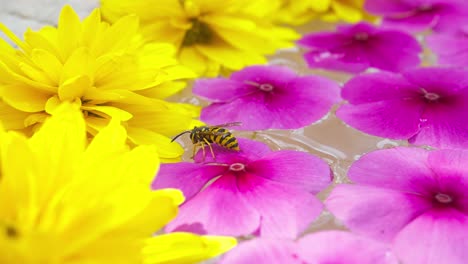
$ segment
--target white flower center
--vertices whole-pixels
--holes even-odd
[[[270,84],[266,83],[265,84],[261,84],[259,85],[259,89],[263,91],[268,92],[272,91],[274,88],[274,86]]]
[[[364,32],[360,32],[362,33],[356,33],[354,36],[355,40],[363,41],[368,39],[369,38],[369,34]]]
[[[439,99],[441,97],[438,94],[430,92],[426,93],[425,93],[424,97],[428,100],[433,101],[435,101]]]
[[[421,4],[423,5],[419,6],[418,10],[421,11],[428,11],[434,8],[433,7],[431,4]]]
[[[439,202],[445,204],[451,203],[453,201],[452,197],[446,194],[442,193],[438,193],[435,195],[435,199]]]
[[[245,169],[245,165],[241,163],[234,163],[229,166],[229,170],[234,171],[243,171]]]

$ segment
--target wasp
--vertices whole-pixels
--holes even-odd
[[[203,154],[203,160],[205,157],[205,146],[209,147],[213,160],[215,157],[211,144],[215,143],[216,144],[227,149],[238,151],[240,150],[237,139],[224,127],[240,126],[242,122],[231,122],[233,123],[219,124],[221,125],[194,127],[193,129],[185,131],[175,136],[171,141],[172,142],[176,140],[179,137],[185,134],[190,133],[190,138],[194,146],[192,159],[195,155],[197,147],[201,147]]]

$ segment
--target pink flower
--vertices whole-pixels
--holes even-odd
[[[201,120],[214,125],[230,122],[242,122],[240,129],[246,130],[277,129],[291,129],[304,127],[324,117],[329,111],[333,104],[339,101],[339,86],[334,82],[318,76],[299,76],[289,68],[278,66],[251,66],[232,74],[229,79],[221,78],[196,80],[192,93],[214,102],[201,111]]]
[[[240,152],[227,150],[214,145],[216,160],[209,157],[205,157],[205,163],[201,163],[201,150],[195,158],[196,163],[185,162],[173,164],[163,164],[152,186],[156,189],[165,188],[179,188],[184,194],[187,200],[180,208],[177,218],[168,225],[167,230],[172,231],[188,231],[202,234],[206,233],[211,234],[239,236],[243,235],[258,234],[262,236],[272,236],[295,237],[307,227],[320,213],[322,209],[322,204],[314,195],[326,187],[331,181],[330,169],[327,163],[319,158],[304,152],[285,150],[272,152],[264,143],[238,138]]]
[[[464,25],[468,23],[468,2],[465,0],[367,0],[365,3],[365,9],[369,12],[381,16],[384,18],[382,23],[384,27],[396,28],[409,31],[421,31],[427,29],[431,29],[438,32],[452,32],[457,31],[460,25]]]
[[[357,236],[351,233],[342,231],[326,231],[317,233],[310,234],[296,241],[286,240],[258,238],[242,243],[223,257],[220,264],[241,264],[245,263],[266,264],[323,264],[327,263],[340,264],[395,264],[399,262],[390,251],[388,246],[373,240],[363,237]]]
[[[353,164],[349,170],[348,176],[355,184],[343,185],[338,185],[332,192],[326,202],[327,208],[350,229],[359,234],[366,235],[384,242],[392,243],[393,252],[405,263],[418,264],[438,264],[442,263],[459,264],[466,263],[468,256],[468,150],[444,150],[428,151],[423,149],[398,147],[400,148],[380,150],[367,154]]]
[[[366,74],[356,77],[346,83],[342,91],[342,97],[349,102],[338,109],[336,115],[349,125],[366,133],[382,137],[394,139],[408,139],[410,143],[445,148],[457,147],[468,148],[468,70],[441,68],[420,68],[405,71],[400,74],[385,72]]]
[[[338,26],[336,32],[323,32],[306,35],[298,41],[298,45],[313,49],[305,53],[304,57],[310,68],[321,68],[344,71],[354,73],[361,72],[371,67],[391,71],[400,71],[406,68],[415,67],[421,63],[418,54],[422,51],[421,47],[415,38],[406,33],[394,30],[387,30],[379,28],[367,23],[360,23],[353,25],[346,25]]]
[[[438,55],[438,64],[445,65],[468,67],[468,26],[467,26],[459,30],[461,31],[456,34],[437,34],[431,35],[427,37],[427,44],[432,51]]]

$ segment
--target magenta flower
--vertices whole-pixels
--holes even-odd
[[[423,149],[398,147],[391,149],[380,150],[367,154],[353,164],[349,170],[348,176],[356,184],[350,185],[338,185],[332,192],[326,202],[327,208],[350,229],[356,233],[369,236],[382,241],[392,243],[393,252],[405,263],[420,264],[438,264],[442,263],[459,264],[465,263],[468,258],[468,151],[464,150],[444,150],[428,151]]]
[[[387,27],[396,28],[409,31],[421,31],[427,29],[431,29],[438,32],[450,32],[457,31],[457,26],[468,24],[468,1],[464,0],[367,0],[365,3],[365,9],[369,12],[383,17],[383,26]]]
[[[338,109],[336,115],[349,125],[366,133],[382,137],[394,139],[408,139],[410,143],[420,145],[428,145],[443,148],[459,147],[468,148],[468,70],[441,68],[420,68],[406,71],[400,74],[385,72],[374,73],[358,76],[346,83],[342,91],[342,97],[349,102]]]
[[[468,66],[468,26],[467,26],[459,30],[461,31],[456,34],[437,34],[431,35],[427,37],[427,43],[429,47],[434,53],[438,55],[438,64],[444,65],[459,66],[465,67]]]
[[[211,124],[220,124],[230,122],[242,122],[240,129],[247,130],[278,129],[288,129],[301,128],[319,120],[327,114],[333,104],[339,101],[339,85],[332,81],[319,76],[299,76],[289,68],[278,66],[251,66],[232,74],[229,79],[221,78],[196,80],[193,90],[193,93],[212,101],[213,103],[201,111],[201,120]]]
[[[367,23],[360,23],[353,25],[346,25],[338,26],[336,32],[323,32],[306,35],[298,41],[298,45],[313,49],[305,53],[304,57],[309,67],[314,68],[321,68],[344,71],[354,73],[361,72],[371,67],[391,71],[400,71],[406,68],[415,67],[421,63],[418,55],[422,50],[416,39],[410,35],[406,33],[394,30],[387,30],[379,28]]]
[[[255,264],[305,264],[309,263],[314,264],[323,264],[327,263],[340,264],[397,264],[398,262],[394,255],[391,253],[388,246],[379,242],[363,237],[357,236],[351,233],[342,231],[326,231],[307,235],[296,242],[289,240],[258,238],[242,243],[237,247],[225,255],[219,264],[257,263]]]
[[[330,169],[327,163],[319,158],[304,152],[285,150],[273,152],[265,144],[245,139],[239,139],[240,152],[226,150],[217,146],[213,146],[216,156],[215,162],[211,157],[205,157],[205,163],[201,163],[201,152],[195,158],[196,163],[185,162],[173,164],[163,164],[152,186],[156,189],[165,188],[176,188],[181,190],[187,199],[181,207],[177,218],[168,225],[167,230],[172,231],[188,231],[202,234],[206,233],[211,234],[237,236],[255,234],[267,236],[295,237],[307,227],[320,213],[322,209],[322,204],[314,195],[324,189],[331,181]]]

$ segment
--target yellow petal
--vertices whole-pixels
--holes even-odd
[[[125,121],[126,121],[132,118],[132,114],[124,110],[111,106],[82,106],[81,109],[84,110],[92,112],[99,116],[102,116],[110,118],[114,118],[118,120]]]
[[[153,144],[157,147],[157,151],[160,158],[161,162],[175,162],[179,161],[184,151],[182,147],[178,144],[170,141],[172,140],[169,138],[147,129],[135,127],[129,127],[127,130],[130,141],[137,145],[148,145]]]
[[[211,45],[196,45],[196,49],[202,54],[208,58],[230,69],[236,70],[240,69],[244,66],[242,62],[242,58],[239,57],[238,50],[225,44],[219,43]]]
[[[79,75],[81,76],[77,76],[74,78],[70,78],[65,81],[58,89],[58,94],[59,98],[63,101],[67,100],[72,101],[76,99],[79,99],[83,97],[86,91],[86,90],[90,88],[92,84],[90,79],[88,76],[84,75]]]
[[[172,233],[163,235],[156,236],[147,240],[143,249],[144,264],[173,264],[196,263],[213,257],[223,253],[233,248],[237,243],[235,239],[230,237],[204,236],[199,236],[188,233]]]
[[[19,110],[14,108],[7,104],[2,100],[0,98],[0,119],[3,126],[6,130],[16,129],[22,129],[29,124],[25,121],[30,114]]]
[[[38,90],[35,90],[20,84],[12,84],[10,85],[0,86],[0,91],[4,101],[11,106],[19,110],[26,112],[33,112],[44,111],[46,103],[50,96],[50,95],[42,92]]]
[[[58,26],[58,41],[60,48],[61,59],[65,60],[70,56],[73,50],[75,50],[79,44],[79,39],[81,35],[81,25],[79,16],[75,12],[70,5],[65,5],[62,9],[59,17]]]
[[[59,59],[49,52],[43,49],[34,49],[31,55],[32,60],[54,83],[51,85],[57,85],[60,79],[60,77],[63,66]]]

